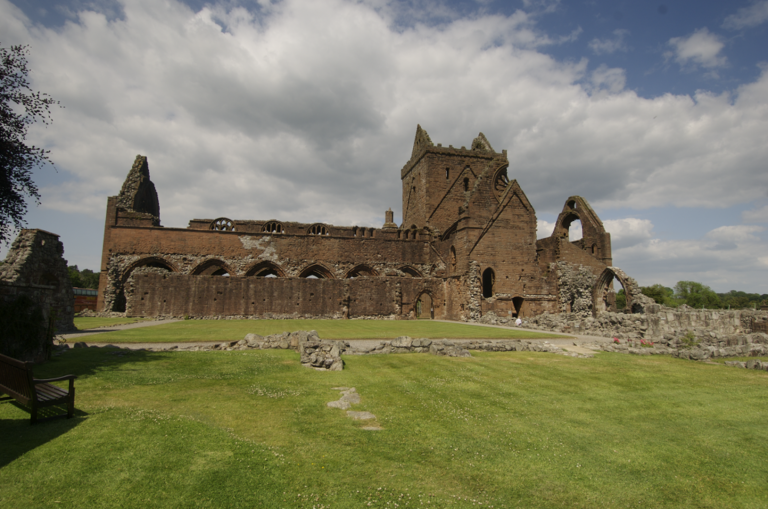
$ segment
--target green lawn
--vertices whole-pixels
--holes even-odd
[[[120,318],[98,317],[76,317],[74,319],[74,325],[79,330],[86,330],[117,325],[129,324],[145,321],[148,319],[142,318],[128,318],[124,317]]]
[[[299,330],[316,330],[322,339],[393,339],[400,336],[407,335],[415,338],[446,339],[468,338],[473,339],[523,339],[568,338],[569,336],[544,333],[530,332],[457,323],[409,320],[194,320],[187,320],[146,328],[138,328],[95,335],[88,338],[88,342],[113,343],[154,342],[162,343],[172,342],[230,341],[243,339],[246,334],[251,333],[266,335]]]
[[[27,414],[9,403],[0,403],[0,508],[107,507],[133,508],[178,507],[308,508],[411,507],[628,508],[763,508],[768,497],[768,405],[768,373],[664,357],[598,353],[593,360],[527,352],[474,353],[472,358],[441,358],[423,354],[348,356],[343,372],[319,372],[301,367],[296,352],[283,350],[215,352],[129,352],[95,348],[72,350],[37,369],[37,377],[76,373],[78,416],[29,426]],[[337,386],[356,387],[363,401],[353,409],[373,412],[382,431],[362,431],[363,424],[324,404],[338,398]]]

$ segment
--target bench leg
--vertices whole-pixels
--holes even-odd
[[[75,394],[75,390],[72,386],[69,393],[67,418],[69,418],[73,417],[74,407]]]
[[[31,412],[30,423],[34,425],[37,420],[37,408],[33,406],[31,409],[30,414]]]

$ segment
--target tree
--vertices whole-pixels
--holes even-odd
[[[9,48],[0,48],[0,242],[7,242],[14,231],[19,229],[25,224],[23,218],[27,210],[25,195],[39,204],[40,196],[37,187],[32,179],[32,169],[49,162],[48,151],[26,143],[26,137],[29,126],[39,121],[47,126],[51,121],[50,106],[59,103],[46,94],[33,91],[29,83],[27,62],[28,46],[17,45]]]
[[[641,287],[641,293],[653,299],[657,304],[661,304],[670,307],[675,307],[680,304],[673,300],[674,290],[671,288],[665,287],[660,284],[656,284],[646,287]]]
[[[703,308],[716,309],[721,307],[720,299],[716,293],[709,287],[698,282],[686,281],[679,281],[675,286],[675,297],[684,303],[694,308]]]
[[[621,288],[616,294],[616,300],[615,298],[616,306],[617,310],[621,310],[626,308],[626,294],[624,288]]]
[[[72,287],[83,288],[98,289],[99,279],[99,272],[93,272],[92,270],[88,269],[79,270],[77,265],[68,266],[68,273]]]

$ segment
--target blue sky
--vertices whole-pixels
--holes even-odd
[[[613,235],[614,263],[644,284],[700,281],[719,291],[768,292],[768,145],[768,0],[733,2],[691,1],[642,2],[604,1],[457,1],[317,0],[185,2],[77,0],[60,2],[0,0],[0,45],[30,44],[33,85],[63,102],[50,127],[32,129],[30,141],[49,148],[58,171],[43,167],[35,174],[43,196],[41,206],[30,209],[28,224],[61,234],[69,261],[98,271],[106,197],[117,193],[136,154],[146,155],[160,198],[162,225],[183,227],[193,218],[271,219],[380,226],[388,206],[401,215],[399,171],[409,156],[416,123],[422,124],[436,143],[466,145],[482,130],[497,150],[508,149],[511,177],[518,180],[536,209],[540,236],[549,236],[554,219],[568,196],[578,194],[589,200]]]

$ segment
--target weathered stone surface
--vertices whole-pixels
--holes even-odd
[[[402,336],[392,340],[391,345],[392,347],[401,348],[409,348],[413,345],[413,340],[407,336]]]
[[[13,242],[0,269],[0,299],[9,300],[23,294],[28,295],[35,301],[42,304],[46,321],[50,313],[54,315],[56,332],[62,333],[74,331],[74,295],[68,273],[67,262],[63,257],[64,247],[58,235],[39,229],[23,229]]]
[[[460,346],[456,345],[452,342],[446,340],[442,341],[434,341],[429,348],[429,353],[433,355],[453,357],[471,357],[471,354],[466,350]]]
[[[305,366],[324,370],[339,371],[343,370],[343,361],[340,356],[343,348],[347,348],[349,344],[342,342],[320,340],[315,336],[306,335],[303,340],[298,342],[298,350],[301,356],[301,363]]]
[[[370,412],[364,411],[347,411],[347,415],[352,418],[356,420],[369,420],[376,419],[376,416]]]
[[[689,331],[700,337],[706,336],[714,340],[725,336],[752,332],[752,323],[758,323],[764,317],[768,317],[768,312],[744,310],[711,310],[675,309],[646,305],[647,313],[602,313],[595,317],[588,313],[572,313],[546,314],[527,319],[523,326],[527,328],[621,339],[639,339],[664,340],[682,337]],[[504,318],[494,317],[499,324],[508,323]],[[483,321],[490,321],[493,317],[489,316],[483,317]]]
[[[333,401],[327,403],[327,407],[332,408],[338,408],[344,410],[345,410],[351,407],[351,403],[342,399],[342,400]]]

